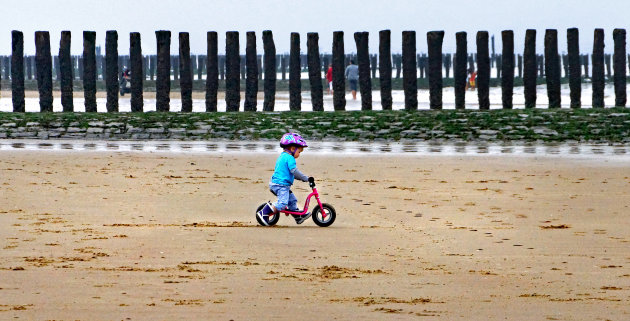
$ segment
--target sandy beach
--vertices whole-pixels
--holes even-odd
[[[478,156],[377,156],[317,155],[306,151],[297,161],[301,171],[316,178],[323,201],[337,208],[337,221],[329,228],[319,228],[310,220],[299,226],[284,215],[275,228],[258,227],[253,213],[259,203],[273,198],[266,188],[276,156],[272,154],[223,154],[207,155],[136,152],[44,151],[1,151],[0,164],[0,319],[166,320],[175,319],[250,320],[256,319],[311,320],[395,320],[416,319],[439,320],[626,320],[630,318],[630,167],[623,162],[555,157]],[[301,205],[310,190],[305,182],[293,186]]]

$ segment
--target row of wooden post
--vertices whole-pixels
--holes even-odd
[[[39,30],[35,33],[36,55],[36,75],[42,112],[52,112],[52,61],[49,32]],[[156,110],[164,112],[170,109],[171,31],[156,31],[157,51]],[[416,31],[402,31],[402,52],[403,86],[406,110],[416,110],[418,106],[416,38]],[[240,104],[240,52],[238,32],[226,32],[226,112],[238,111]],[[431,109],[442,109],[442,55],[443,31],[427,32],[428,56],[428,72]],[[559,108],[561,103],[560,82],[560,57],[558,53],[557,30],[547,29],[544,36],[546,82],[550,108]],[[118,35],[116,31],[106,31],[105,76],[108,112],[117,112],[119,88],[118,75]],[[96,112],[96,85],[95,32],[85,31],[83,35],[83,76],[86,112]],[[490,54],[488,32],[480,31],[476,34],[477,60],[477,91],[480,110],[489,109]],[[143,112],[143,61],[140,33],[130,33],[131,112]],[[314,111],[323,111],[323,94],[318,33],[307,33],[307,55],[312,106]],[[536,30],[526,30],[523,57],[525,108],[536,107],[537,56],[535,51]],[[356,45],[362,110],[372,110],[372,90],[367,32],[356,32],[354,36]],[[613,34],[614,44],[613,67],[616,106],[626,106],[626,33],[624,29],[614,29]],[[61,99],[63,111],[73,111],[72,60],[70,53],[71,33],[64,30],[61,35],[59,54]],[[24,112],[23,32],[13,31],[11,71],[14,112]],[[246,37],[246,81],[244,111],[257,111],[258,69],[255,32],[247,32]],[[514,35],[511,30],[502,31],[503,48],[501,68],[502,104],[504,109],[511,109],[514,79]],[[333,33],[333,102],[335,110],[345,110],[345,56],[342,31]],[[391,35],[388,29],[379,32],[379,64],[382,110],[392,109],[391,89]],[[179,63],[182,112],[192,112],[192,78],[189,34],[183,31],[179,36]],[[218,38],[216,32],[207,32],[207,47],[206,112],[217,112],[218,70]],[[571,108],[581,107],[581,65],[579,59],[579,29],[573,28],[567,31]],[[275,102],[276,56],[272,31],[263,31],[265,66],[263,111],[273,111]],[[464,109],[468,53],[466,32],[458,32],[456,36],[456,50],[454,68],[455,108]],[[594,33],[593,66],[593,107],[604,107],[604,29],[596,29]],[[301,110],[300,53],[300,35],[292,32],[289,71],[290,110]]]

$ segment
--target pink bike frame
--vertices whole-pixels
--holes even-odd
[[[302,212],[296,212],[285,210],[281,210],[280,213],[285,213],[286,216],[291,215],[304,215],[307,213],[311,197],[315,196],[316,199],[322,213],[323,218],[325,218],[328,214],[323,211],[323,207],[321,201],[320,201],[318,192],[315,186],[311,189],[314,190],[308,196],[305,202],[305,204]]]

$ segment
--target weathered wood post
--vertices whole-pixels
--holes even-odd
[[[259,70],[257,63],[256,40],[255,32],[246,32],[246,87],[244,107],[244,111],[256,111],[257,107],[258,77]]]
[[[264,94],[263,111],[273,111],[275,106],[276,83],[277,73],[276,50],[273,38],[273,34],[271,30],[263,30],[264,64]]]
[[[416,53],[416,35],[415,31],[402,31],[402,56],[403,78],[403,86],[405,98],[405,110],[418,110],[417,89],[417,76]]]
[[[592,100],[593,108],[597,108],[604,107],[604,88],[605,84],[604,73],[604,29],[594,29],[594,42],[592,58]]]
[[[59,59],[58,55],[53,57],[53,72],[55,75],[55,79],[59,81],[60,79],[60,72],[59,63]],[[5,65],[7,63],[5,58]],[[8,76],[7,77],[8,79]]]
[[[523,59],[522,55],[518,54],[517,57],[517,63],[518,73],[518,77],[521,78],[523,77]]]
[[[179,79],[180,71],[179,64],[180,60],[179,56],[171,56],[171,63],[173,74],[173,79],[176,83],[177,82],[181,79]]]
[[[96,95],[96,84],[97,76],[96,55],[95,50],[96,32],[90,31],[83,31],[83,69],[84,73],[83,77],[84,97],[85,112],[97,112]]]
[[[536,108],[536,97],[537,67],[536,44],[536,29],[527,29],[525,37],[525,42],[523,58],[524,64],[523,82],[524,86],[525,108]]]
[[[290,110],[295,111],[301,110],[301,67],[300,44],[300,37],[299,33],[292,32],[290,38],[290,51],[289,74],[290,107]]]
[[[605,65],[606,75],[608,79],[612,78],[612,72],[611,68],[612,62],[612,56],[609,54],[605,54],[604,57],[605,61]]]
[[[357,56],[359,72],[359,86],[361,97],[362,110],[372,110],[372,87],[370,75],[371,72],[370,67],[370,60],[368,43],[369,41],[369,32],[356,32],[354,35],[357,51]]]
[[[118,112],[118,96],[119,92],[118,73],[118,51],[117,44],[118,38],[117,31],[106,31],[106,55],[105,60],[106,62],[105,77],[107,96],[106,108],[108,112]]]
[[[455,104],[455,109],[465,109],[465,96],[467,73],[467,61],[468,57],[467,48],[467,32],[456,32],[456,50],[454,68],[454,82]]]
[[[239,64],[241,77],[242,80],[246,80],[246,56],[240,55],[240,66]]]
[[[226,55],[225,60],[226,74],[226,78],[225,82],[226,90],[225,98],[226,102],[226,111],[231,112],[239,111],[240,103],[240,81],[239,76],[241,59],[239,53],[239,33],[236,31],[231,31],[226,33]]]
[[[382,110],[391,110],[393,101],[392,98],[392,70],[391,47],[391,30],[381,30],[379,33],[379,63],[378,67],[379,71],[380,84],[381,102]]]
[[[24,45],[23,32],[14,30],[12,32],[12,45],[11,68],[12,96],[13,112],[25,112],[25,103],[24,80]]]
[[[206,81],[206,112],[217,112],[217,100],[219,80],[218,55],[218,37],[217,32],[210,31],[212,32],[207,32],[207,42]]]
[[[72,112],[74,108],[73,107],[73,70],[72,59],[70,50],[71,46],[71,31],[62,31],[60,40],[59,53],[60,81],[61,101],[64,112]]]
[[[570,108],[581,108],[581,68],[579,48],[579,28],[569,28],[567,32],[568,68],[569,72],[570,100]]]
[[[345,64],[344,31],[333,31],[332,58],[333,78],[332,82],[333,88],[333,100],[334,110],[337,111],[345,110],[346,103],[345,96]]]
[[[280,79],[285,80],[286,80],[286,74],[287,60],[287,56],[285,55],[280,55],[280,66],[282,78]]]
[[[614,45],[613,65],[614,71],[615,102],[615,107],[625,107],[627,102],[626,85],[626,29],[614,29],[613,33]]]
[[[132,112],[143,112],[143,108],[144,104],[143,99],[143,84],[144,80],[143,65],[143,59],[141,45],[141,34],[137,32],[132,32],[130,35],[130,80],[131,98],[130,103]]]
[[[189,37],[189,33],[185,32],[179,32],[179,57],[180,83],[181,99],[182,103],[181,112],[192,112],[192,99],[193,75],[191,67],[190,42]]]
[[[589,72],[589,55],[587,54],[583,55],[581,55],[582,63],[582,64],[584,67],[584,76],[585,78],[589,78],[590,73]]]
[[[396,54],[394,57],[396,72],[396,79],[400,79],[402,71],[402,55],[400,54]]]
[[[50,45],[50,37],[49,32],[45,31],[35,31],[36,57],[36,75],[39,94],[40,112],[53,112],[53,96],[52,89],[53,91],[52,76],[52,59]]]
[[[445,70],[445,77],[446,79],[450,78],[450,72],[452,65],[453,58],[451,54],[450,53],[448,54],[443,54],[443,66]]]
[[[428,57],[428,72],[430,96],[430,108],[438,110],[442,108],[443,103],[442,98],[443,83],[442,72],[443,59],[442,52],[442,48],[444,33],[444,31],[432,31],[427,33]]]
[[[503,46],[501,59],[502,73],[501,81],[502,85],[502,101],[504,109],[513,109],[514,70],[514,34],[512,30],[502,31],[502,46]]]
[[[479,31],[476,38],[477,48],[477,64],[478,68],[477,83],[477,87],[479,103],[479,110],[488,110],[490,106],[489,95],[490,66],[489,48],[488,43],[489,35],[487,31]]]
[[[318,33],[311,32],[307,34],[308,69],[309,73],[309,81],[311,89],[311,98],[313,109],[313,111],[323,111],[323,90],[321,74],[321,66],[319,52],[318,40],[319,38]]]
[[[28,80],[32,80],[33,78],[33,57],[31,56],[26,56],[25,59],[26,64],[27,76]]]
[[[161,31],[156,31],[157,49],[156,83],[156,111],[161,112],[168,112],[170,109],[170,90],[171,84],[170,80],[171,60],[170,56],[171,36],[171,31],[159,30]]]
[[[502,73],[502,63],[503,63],[501,55],[495,55],[494,62],[495,60],[496,68],[496,78],[503,78],[501,77]]]
[[[202,80],[203,70],[205,66],[205,57],[202,55],[198,55],[197,58],[197,78],[198,80]]]
[[[157,59],[156,55],[152,55],[148,58],[150,58],[149,62],[149,66],[150,80],[153,81],[155,80],[156,69]]]
[[[257,60],[258,78],[260,80],[262,80],[263,74],[264,73],[262,63],[263,63],[261,55],[257,55]]]
[[[549,99],[549,108],[561,108],[561,92],[560,84],[561,86],[560,67],[560,60],[558,52],[557,30],[553,29],[547,29],[545,35],[545,71],[546,75],[547,91]]]
[[[569,78],[569,67],[568,56],[567,54],[563,54],[562,56],[561,54],[562,65],[564,72],[564,78]]]
[[[218,59],[219,65],[219,72],[220,80],[225,80],[225,76],[226,60],[225,55],[219,55]]]

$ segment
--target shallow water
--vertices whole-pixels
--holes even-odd
[[[502,89],[498,87],[492,87],[489,92],[490,104],[490,109],[502,109]],[[274,111],[289,111],[289,92],[277,92],[276,97]],[[443,109],[455,109],[455,96],[453,87],[445,87],[443,91]],[[404,110],[405,94],[401,89],[392,91],[392,110]],[[582,88],[582,94],[581,103],[584,108],[590,108],[592,101],[592,84],[583,83]],[[548,104],[547,89],[545,85],[539,85],[537,89],[537,98],[536,103],[539,108],[546,108]],[[513,102],[515,109],[523,109],[525,101],[523,87],[514,87]],[[357,93],[357,100],[352,100],[351,93],[346,93],[346,111],[362,110],[360,93]],[[428,89],[419,89],[418,94],[418,109],[430,109],[429,101],[430,97]],[[479,109],[477,91],[466,91],[466,109]],[[614,106],[615,100],[613,84],[606,84],[604,100],[606,107]],[[561,88],[561,108],[570,108],[570,92],[568,84],[563,84]],[[40,112],[39,98],[25,98],[25,108],[27,112]],[[301,92],[302,102],[301,107],[303,111],[312,111],[311,92]],[[130,96],[119,97],[119,111],[124,112],[131,112]],[[0,102],[0,111],[9,112],[13,110],[11,97],[1,97]],[[192,112],[205,112],[206,108],[204,99],[193,99]],[[382,110],[381,103],[380,90],[372,91],[373,110]],[[332,95],[324,93],[324,111],[334,111]],[[84,98],[73,98],[75,112],[85,112]],[[156,99],[144,99],[144,111],[156,111]],[[181,111],[181,99],[171,98],[170,103],[170,111],[176,112]],[[97,112],[107,112],[105,98],[97,98]],[[53,103],[53,111],[58,112],[63,110],[60,97],[55,97]],[[226,108],[225,100],[219,99],[217,103],[218,112],[224,112]],[[244,110],[244,93],[241,91],[240,111]],[[262,110],[263,100],[259,99],[257,103],[257,110]]]
[[[602,158],[630,161],[630,146],[622,145],[576,144],[530,144],[462,143],[418,142],[399,142],[393,143],[371,142],[312,142],[308,152],[321,155],[376,156],[396,155],[417,156],[439,155],[448,156],[500,155],[513,156],[551,156],[589,158],[595,159]],[[203,154],[240,153],[277,153],[281,151],[277,143],[268,141],[256,141],[244,143],[231,141],[196,141],[192,142],[172,141],[89,141],[67,140],[0,140],[0,151],[98,151],[109,152],[113,151],[130,152],[188,153]]]

